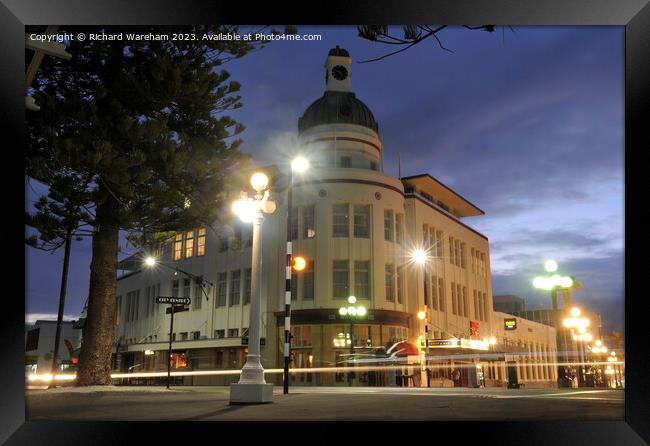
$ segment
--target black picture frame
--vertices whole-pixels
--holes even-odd
[[[650,355],[641,284],[643,257],[646,253],[639,228],[643,221],[638,212],[645,207],[641,169],[646,165],[641,156],[650,148],[648,118],[642,118],[645,104],[650,103],[650,7],[647,0],[554,0],[536,1],[402,0],[304,2],[300,7],[269,2],[254,6],[244,2],[145,0],[136,1],[62,0],[47,3],[33,0],[3,0],[0,4],[0,85],[0,120],[4,128],[2,144],[5,167],[2,177],[8,216],[5,239],[18,256],[5,256],[5,284],[25,273],[24,223],[18,216],[24,213],[24,198],[14,192],[25,178],[18,165],[22,159],[24,114],[24,26],[38,24],[102,24],[259,23],[352,25],[374,23],[413,23],[541,25],[609,25],[625,27],[625,188],[627,192],[625,233],[632,242],[625,246],[625,334],[626,358],[625,421],[599,422],[497,422],[439,423],[415,426],[411,429],[391,428],[384,424],[353,423],[335,427],[328,423],[310,423],[301,441],[324,438],[334,441],[350,440],[333,433],[335,429],[348,429],[361,435],[364,440],[383,439],[387,432],[398,433],[396,441],[419,441],[419,436],[434,441],[470,442],[484,444],[587,444],[592,445],[621,444],[628,445],[650,443],[650,378],[644,368]],[[183,443],[197,441],[243,441],[250,438],[251,429],[237,423],[215,425],[210,423],[170,423],[25,422],[24,346],[24,299],[17,293],[5,293],[2,343],[0,440],[12,445],[109,444],[153,443],[160,437],[166,442]],[[275,422],[254,430],[261,441],[297,441],[286,433],[299,427]],[[639,203],[632,199],[641,194]]]

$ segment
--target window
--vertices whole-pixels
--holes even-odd
[[[397,268],[396,282],[397,296],[397,302],[399,303],[403,303],[403,282],[402,284],[403,276],[403,266],[402,268],[401,266]]]
[[[387,241],[393,241],[393,210],[384,210],[384,239]]]
[[[193,256],[194,244],[194,230],[191,230],[186,232],[185,251],[185,258],[190,258]]]
[[[206,232],[206,228],[200,228],[198,229],[197,238],[197,256],[201,256],[205,255],[205,248]]]
[[[303,238],[309,239],[314,238],[316,233],[315,230],[315,206],[307,206],[302,209],[303,215],[302,214],[303,220]]]
[[[487,321],[488,319],[488,315],[487,310],[488,310],[487,306],[487,302],[486,293],[482,293],[483,300],[482,304],[483,314],[484,320]]]
[[[349,237],[349,206],[346,202],[345,204],[337,204],[333,206],[333,237]]]
[[[238,223],[237,225],[233,227],[233,231],[230,238],[229,244],[229,248],[232,250],[240,250],[242,247],[242,228]]]
[[[191,280],[188,278],[187,278],[183,280],[183,297],[186,297],[191,298]]]
[[[215,329],[215,333],[214,337],[217,339],[221,339],[225,337],[225,330],[223,329],[217,329],[216,331]]]
[[[463,305],[464,310],[464,314],[462,314],[466,317],[469,317],[469,304],[468,300],[467,287],[462,287]]]
[[[192,333],[192,339],[195,340],[199,340],[200,338],[200,331],[195,331],[193,332]]]
[[[179,281],[177,280],[173,280],[172,283],[172,296],[174,297],[178,297],[179,295]]]
[[[291,273],[291,282],[290,284],[291,298],[292,302],[297,300],[298,280],[298,275],[292,268]]]
[[[397,244],[401,244],[403,240],[403,215],[401,214],[396,214],[395,217],[395,237]]]
[[[226,305],[227,281],[227,272],[221,272],[218,274],[217,291],[217,295],[216,306],[218,307]]]
[[[188,340],[188,332],[181,332],[180,335],[180,340],[182,341],[184,341]]]
[[[231,338],[239,337],[239,330],[238,328],[234,328],[232,329],[228,329],[228,337]]]
[[[474,312],[474,316],[476,320],[482,320],[481,314],[480,313],[479,302],[476,290],[473,290],[473,298]]]
[[[369,238],[370,226],[370,205],[354,205],[354,236],[360,238]]]
[[[181,260],[182,256],[183,234],[181,233],[177,233],[175,237],[174,244],[174,251],[173,260],[176,261]]]
[[[230,302],[230,306],[239,305],[240,301],[240,291],[241,291],[240,287],[241,271],[239,270],[235,270],[231,272]]]
[[[429,235],[428,230],[428,226],[427,224],[423,224],[423,228],[422,235],[423,233],[422,244],[425,250],[426,249],[429,247],[429,245],[428,247],[429,241],[428,239]]]
[[[349,269],[348,260],[333,260],[333,297],[338,298],[347,299],[349,290]]]
[[[193,310],[197,310],[201,309],[202,301],[204,292],[199,284],[195,284],[194,296],[193,305]]]
[[[431,288],[432,294],[431,298],[432,302],[432,306],[434,310],[438,310],[439,308],[439,299],[438,284],[438,280],[437,276],[433,275],[431,277]]]
[[[460,266],[460,241],[458,240],[454,240],[455,258],[455,262],[454,262],[456,266]]]
[[[471,267],[472,273],[476,273],[476,263],[475,252],[474,248],[471,248],[470,252],[471,262]]]
[[[453,237],[449,237],[449,244],[450,262],[451,264],[455,264],[455,256],[454,245],[454,241]]]
[[[122,296],[120,295],[121,296],[117,296],[116,303],[116,325],[120,325],[121,321],[121,316],[122,312],[121,310],[122,300]]]
[[[346,156],[342,156],[340,159],[341,163],[341,167],[346,168],[350,168],[351,166],[351,161],[352,161],[351,157]]]
[[[456,284],[457,291],[456,296],[458,303],[458,315],[463,316],[465,316],[463,309],[462,292],[462,288],[460,284]]]
[[[443,251],[444,245],[444,241],[443,232],[441,231],[436,231],[436,240],[437,256],[441,258],[442,258],[444,254],[444,249]]]
[[[393,264],[385,264],[385,293],[386,301],[394,302],[395,298],[395,287],[394,283],[395,277],[395,268]]]
[[[456,291],[456,287],[454,282],[451,282],[452,302],[452,313],[454,314],[458,314],[458,307]]]
[[[314,300],[314,261],[308,261],[307,266],[303,272],[303,300]]]
[[[481,265],[482,277],[486,277],[486,271],[487,273],[486,266],[486,259],[485,254],[481,253]]]
[[[291,240],[295,240],[298,239],[299,229],[299,208],[295,207],[291,207],[291,220],[290,218],[291,225],[290,232],[291,236]]]
[[[438,278],[438,291],[440,307],[440,311],[446,311],[446,301],[445,296],[444,279],[442,278]]]
[[[426,306],[430,306],[429,299],[430,301],[429,294],[430,286],[428,274],[425,273],[423,277],[424,300],[424,305]]]
[[[377,169],[377,163],[374,161],[370,161],[370,169],[376,171]]]
[[[461,243],[460,246],[460,265],[462,268],[466,268],[466,245],[465,243]]]
[[[251,288],[252,272],[251,268],[247,268],[249,269],[245,269],[244,282],[244,294],[243,305],[248,304],[250,303],[251,295]]]
[[[219,239],[219,244],[218,251],[220,252],[224,252],[228,250],[228,239],[224,236],[220,236]]]
[[[355,297],[363,299],[370,299],[370,274],[369,269],[370,261],[355,261]]]

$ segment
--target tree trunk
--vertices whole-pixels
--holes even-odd
[[[106,385],[110,384],[111,361],[116,315],[117,263],[119,227],[115,218],[119,209],[119,205],[113,197],[108,196],[102,203],[98,203],[96,208],[97,228],[92,240],[92,258],[86,324],[84,330],[79,362],[78,381],[77,386],[100,385]]]

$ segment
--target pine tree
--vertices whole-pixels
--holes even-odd
[[[143,240],[155,233],[178,230],[217,220],[230,186],[229,175],[245,165],[248,158],[237,150],[241,140],[232,138],[243,131],[243,126],[222,113],[242,106],[238,93],[240,87],[220,65],[229,60],[243,56],[261,45],[248,41],[119,41],[70,41],[67,51],[73,56],[71,61],[45,59],[35,80],[33,95],[42,110],[27,115],[27,175],[46,181],[54,172],[69,170],[90,180],[86,192],[95,211],[87,318],[79,364],[78,385],[108,384],[116,313],[116,276],[119,230],[144,231]],[[107,33],[132,32],[170,35],[175,32],[194,33],[198,36],[239,31],[234,27],[222,26],[150,27],[104,27]],[[101,27],[74,27],[58,31],[98,33]]]

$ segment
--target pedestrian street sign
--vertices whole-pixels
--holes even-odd
[[[166,314],[171,314],[173,307],[173,312],[176,313],[185,311],[189,311],[189,307],[187,307],[180,305],[173,305],[172,307],[168,307],[166,310]]]
[[[154,300],[159,304],[170,304],[189,305],[191,302],[191,298],[187,297],[177,297],[163,296],[159,296]]]

